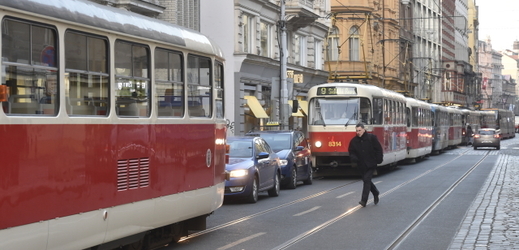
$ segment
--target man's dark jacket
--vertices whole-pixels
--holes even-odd
[[[375,135],[365,132],[361,137],[355,136],[350,142],[348,150],[350,155],[350,158],[353,163],[357,163],[357,167],[368,168],[376,168],[377,164],[382,162],[383,158],[383,150],[380,143]]]

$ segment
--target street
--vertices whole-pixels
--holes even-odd
[[[517,138],[502,141],[502,150],[487,149],[475,150],[470,147],[460,146],[456,149],[447,150],[441,154],[431,156],[422,161],[412,164],[400,164],[397,169],[383,172],[373,179],[381,193],[379,205],[374,205],[371,196],[365,209],[359,206],[362,183],[357,177],[348,177],[316,179],[312,185],[300,185],[294,190],[282,190],[281,196],[272,198],[265,194],[260,195],[260,200],[255,204],[227,202],[207,219],[207,230],[195,233],[176,244],[163,248],[168,250],[177,249],[319,249],[448,249],[460,227],[465,215],[501,154],[519,142]]]

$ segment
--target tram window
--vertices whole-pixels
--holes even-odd
[[[71,31],[67,31],[65,35],[65,64],[66,72],[65,77],[66,85],[66,110],[69,115],[94,115],[107,116],[109,108],[109,82],[107,54],[107,43],[106,39]]]
[[[379,98],[373,98],[374,105],[373,106],[373,124],[383,124],[383,99]]]
[[[115,44],[115,67],[116,85],[115,89],[116,101],[116,111],[118,116],[125,117],[148,117],[150,113],[150,104],[149,92],[150,88],[149,69],[149,50],[146,46],[118,40]]]
[[[198,56],[189,55],[188,58],[187,78],[188,88],[188,108],[189,116],[194,117],[212,117],[212,97],[213,99],[211,80],[211,59]]]
[[[224,118],[224,71],[223,64],[219,61],[215,62],[215,81],[214,79],[216,94],[215,98],[216,112],[216,118]]]
[[[8,19],[2,20],[2,56],[3,66],[5,71],[1,83],[9,87],[9,96],[8,101],[2,103],[3,111],[8,115],[21,115],[25,114],[36,115],[56,115],[59,107],[57,67],[57,38],[56,31],[52,28],[21,21]]]
[[[372,118],[371,109],[371,105],[368,98],[361,98],[360,105],[360,115],[359,119],[365,124],[371,124],[372,121],[371,116]]]
[[[183,69],[183,61],[182,54],[178,52],[175,52],[163,49],[155,49],[155,88],[157,95],[156,101],[158,105],[158,117],[184,117],[184,92]]]

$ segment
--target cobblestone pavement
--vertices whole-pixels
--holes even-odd
[[[519,249],[519,139],[502,140],[501,150],[492,150],[491,153],[495,153],[499,155],[498,159],[488,177],[466,215],[458,231],[451,244],[449,249],[469,249],[482,250]],[[462,147],[454,150],[473,150],[470,148]],[[474,153],[479,152],[484,152],[485,150],[474,151]]]

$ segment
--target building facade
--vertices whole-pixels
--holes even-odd
[[[313,86],[327,81],[328,75],[323,66],[324,62],[323,47],[325,43],[324,39],[329,29],[329,19],[325,18],[329,10],[329,1],[319,0],[284,0],[286,15],[281,18],[280,11],[282,2],[278,0],[245,0],[239,1],[224,0],[220,1],[201,1],[201,31],[221,45],[227,59],[226,86],[225,94],[226,101],[225,112],[230,125],[229,134],[240,135],[254,130],[277,129],[298,129],[305,130],[306,126],[305,102],[307,90]],[[292,112],[287,124],[280,123],[280,86],[281,67],[280,63],[282,27],[286,28],[287,48],[286,47],[287,72],[282,72],[287,75],[288,103]]]

